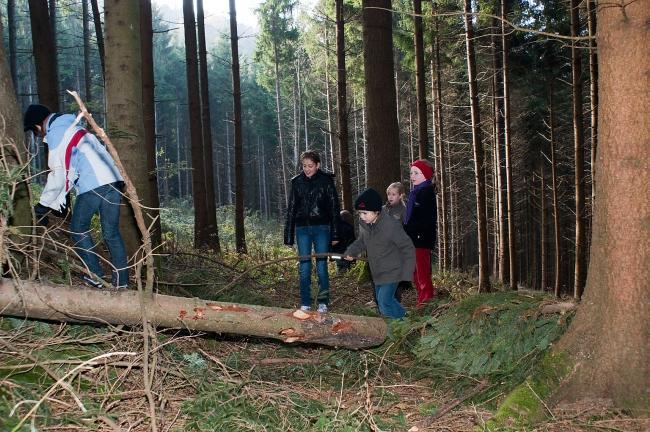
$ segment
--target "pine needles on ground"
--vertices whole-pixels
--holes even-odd
[[[487,380],[491,383],[490,390],[483,393],[481,399],[489,399],[521,383],[553,342],[559,338],[567,328],[572,315],[542,314],[539,307],[549,298],[539,293],[504,292],[493,294],[480,294],[469,297],[456,304],[452,304],[444,313],[403,325],[423,327],[422,336],[411,349],[424,373],[428,369],[428,375],[437,374],[440,380],[453,382],[455,387],[465,387],[482,380]]]

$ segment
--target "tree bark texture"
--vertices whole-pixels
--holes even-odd
[[[274,60],[275,84],[276,115],[278,126],[278,148],[281,163],[282,191],[284,199],[284,203],[285,209],[288,205],[288,181],[286,171],[286,164],[283,139],[282,112],[282,105],[280,89],[280,65],[279,67],[280,59],[279,48],[274,38],[273,42]]]
[[[363,0],[363,48],[365,84],[365,91],[367,132],[366,137],[368,148],[367,173],[367,186],[382,192],[390,183],[402,178],[400,171],[400,153],[394,66],[393,57],[392,17],[390,0]]]
[[[216,208],[213,153],[212,148],[212,128],[208,78],[208,71],[203,0],[197,0],[197,28],[199,64],[201,113],[202,149],[204,171],[204,175],[203,179],[204,185],[201,191],[205,196],[206,210],[205,220],[207,225],[205,229],[209,234],[209,247],[220,253],[220,243],[218,235],[218,228],[216,214]]]
[[[540,179],[539,191],[540,207],[539,223],[540,227],[539,233],[540,241],[539,240],[540,248],[540,258],[539,263],[541,278],[541,285],[542,291],[546,291],[546,288],[548,275],[546,271],[546,182],[544,166],[546,163],[546,159],[543,155],[540,161],[539,175]]]
[[[650,43],[650,2],[604,4],[598,9],[599,85],[599,148],[596,160],[596,184],[598,200],[594,214],[591,259],[584,298],[570,329],[560,342],[559,349],[567,348],[574,357],[577,366],[565,386],[563,397],[567,400],[594,396],[612,398],[617,406],[633,408],[646,415],[650,408],[650,334],[648,327],[650,304],[648,285],[650,278],[650,224],[650,194],[650,115],[648,109],[650,105]]]
[[[7,0],[7,16],[8,38],[9,60],[9,67],[15,92],[17,93],[18,78],[17,75],[17,60],[16,53],[17,55],[16,42],[16,27],[15,4],[15,0]]]
[[[22,123],[21,114],[17,104],[16,95],[13,85],[10,69],[6,61],[6,56],[4,44],[0,44],[0,157],[0,172],[6,174],[17,166],[27,164],[28,160],[27,150],[24,144],[24,134],[21,127]],[[32,225],[31,207],[29,199],[29,192],[27,188],[27,182],[22,182],[16,191],[13,201],[13,217],[9,220],[5,219],[6,215],[0,214],[0,231],[4,230],[7,224],[18,226],[28,226]],[[2,268],[6,257],[4,256],[5,249],[1,247],[3,234],[0,234],[0,268]],[[0,34],[2,34],[2,24],[0,20]]]
[[[472,137],[474,162],[477,216],[478,252],[479,258],[479,292],[490,292],[489,269],[487,224],[486,209],[484,154],[482,139],[478,93],[476,78],[476,67],[473,41],[474,37],[471,2],[470,0],[465,0],[465,12],[464,16],[466,33],[467,60],[472,125]]]
[[[152,12],[151,0],[140,0],[140,22],[142,73],[143,124],[144,134],[143,144],[146,150],[147,164],[147,176],[149,184],[149,207],[147,211],[154,222],[151,231],[151,237],[152,247],[156,248],[161,242],[161,225],[158,208],[160,207],[156,157],[156,138],[155,115],[153,46]]]
[[[87,104],[92,104],[92,90],[91,67],[91,59],[90,34],[89,19],[90,21],[88,6],[88,0],[81,0],[82,10],[82,20],[83,42],[83,55],[84,77],[84,98]]]
[[[503,166],[503,153],[505,145],[504,102],[503,93],[504,89],[503,82],[504,73],[503,66],[503,54],[502,37],[496,32],[502,29],[498,20],[494,17],[493,21],[494,35],[490,37],[493,46],[494,90],[494,110],[495,122],[494,145],[494,175],[496,179],[496,194],[495,205],[497,209],[497,223],[498,243],[496,259],[498,266],[498,279],[504,285],[509,279],[509,272],[510,268],[508,250],[507,202],[505,194],[506,190],[506,181]],[[494,7],[494,15],[498,16],[501,12],[501,2],[507,0],[498,0]]]
[[[104,40],[101,17],[99,10],[98,4],[98,0],[90,0],[93,16],[95,30],[99,55],[102,71],[102,76],[105,80],[105,49]]]
[[[39,103],[45,105],[51,110],[55,112],[59,110],[58,75],[55,35],[52,34],[47,3],[45,1],[33,0],[29,0],[30,17],[32,41],[36,73]],[[44,157],[44,163],[48,162]]]
[[[144,128],[143,124],[142,79],[142,66],[140,32],[140,8],[138,2],[127,2],[116,0],[106,0],[105,4],[106,34],[106,82],[107,132],[116,148],[127,173],[132,180],[144,205],[150,207],[150,194],[147,170],[147,154],[143,150]],[[141,247],[141,238],[131,206],[126,206],[121,213],[120,230],[129,255],[133,255]],[[145,220],[148,225],[151,220]]]
[[[205,192],[205,169],[203,157],[203,142],[201,116],[201,108],[199,90],[199,75],[197,53],[197,40],[193,0],[184,0],[183,5],[185,48],[189,117],[191,148],[192,176],[194,211],[194,247],[198,249],[211,248],[212,244],[210,239],[213,233],[208,229],[207,214],[208,209]]]
[[[518,279],[516,237],[516,231],[514,217],[515,206],[513,181],[512,174],[512,160],[510,124],[511,120],[510,111],[509,57],[509,36],[510,31],[506,23],[510,0],[501,0],[501,15],[502,19],[501,24],[502,53],[503,101],[503,114],[505,158],[506,184],[507,217],[508,239],[508,251],[509,265],[508,276],[511,290],[517,290],[518,286]]]
[[[561,237],[560,228],[560,221],[558,195],[558,180],[557,171],[555,125],[555,117],[553,93],[554,89],[552,76],[548,85],[549,89],[549,131],[551,159],[552,192],[553,210],[554,238],[554,294],[558,299],[561,294],[561,258],[560,241]]]
[[[434,98],[434,106],[435,128],[436,144],[438,148],[438,172],[440,195],[440,208],[439,217],[441,229],[439,237],[440,267],[444,271],[450,269],[449,224],[449,188],[447,178],[447,160],[446,147],[444,139],[444,127],[442,109],[443,102],[442,89],[442,80],[440,51],[439,22],[438,16],[434,17],[435,33],[433,44],[433,57],[431,61],[435,63]],[[432,4],[432,14],[436,11]]]
[[[332,92],[330,82],[330,47],[329,32],[330,22],[324,21],[325,37],[325,66],[324,70],[325,74],[325,93],[327,109],[327,134],[326,147],[330,147],[325,149],[325,153],[324,157],[325,167],[330,167],[331,172],[335,174],[335,180],[338,190],[341,190],[340,175],[337,176],[339,167],[338,162],[340,160],[338,156],[338,146],[339,148],[338,135],[336,132],[336,108],[332,96]],[[328,152],[330,157],[328,161]]]
[[[231,45],[232,67],[233,109],[234,125],[234,148],[235,170],[235,230],[236,250],[240,253],[247,253],[244,225],[244,176],[242,126],[242,118],[241,95],[239,54],[238,43],[239,39],[238,34],[236,12],[235,0],[229,0],[230,14],[230,33]]]
[[[288,343],[311,343],[355,349],[371,347],[383,343],[387,334],[387,323],[381,318],[336,314],[302,313],[288,309],[202,300],[197,298],[186,298],[154,294],[148,313],[152,324],[158,327],[173,328],[253,336],[275,339]],[[57,321],[138,325],[142,324],[142,319],[137,291],[114,291],[96,290],[26,281],[15,282],[9,279],[3,279],[0,288],[0,309],[3,315],[9,315]]]
[[[596,0],[586,0],[587,9],[588,29],[588,33],[591,39],[589,41],[589,64],[590,86],[590,121],[591,143],[591,158],[590,162],[591,170],[591,205],[594,206],[595,194],[595,184],[594,179],[595,173],[594,169],[597,150],[598,122],[598,76],[597,49],[595,36],[597,32],[596,7]]]
[[[342,204],[342,209],[353,211],[353,206],[350,168],[349,147],[348,108],[347,99],[346,64],[344,22],[344,0],[336,0],[336,40],[337,62],[337,105],[339,170],[341,184]]]
[[[580,48],[576,45],[578,41],[573,41],[571,46],[573,121],[574,157],[575,215],[575,257],[574,280],[574,297],[579,300],[583,293],[585,282],[587,260],[586,237],[585,197],[584,176],[584,135],[583,114],[582,69]],[[570,4],[571,26],[571,36],[575,37],[579,36],[580,29],[579,10],[580,0],[571,0]]]
[[[414,47],[416,74],[417,113],[418,123],[418,147],[419,151],[418,155],[420,159],[427,159],[429,151],[428,134],[426,87],[424,59],[424,42],[422,12],[422,0],[413,0],[414,20]]]

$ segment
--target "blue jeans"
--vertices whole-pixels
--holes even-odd
[[[377,284],[375,286],[375,292],[380,313],[385,316],[396,319],[404,317],[406,312],[400,303],[395,299],[395,294],[398,284],[396,281],[395,283]]]
[[[112,284],[117,287],[125,287],[128,283],[128,273],[126,251],[119,229],[121,193],[114,184],[107,184],[77,196],[70,225],[71,233],[76,251],[90,271],[100,277],[104,277],[104,272],[99,262],[98,255],[94,251],[95,245],[90,233],[91,220],[94,214],[99,213],[103,239],[110,253],[112,267],[111,278]]]
[[[312,226],[302,226],[296,227],[296,239],[299,256],[306,256],[312,254],[312,244],[315,253],[327,253],[330,249],[330,229],[329,225],[316,225]],[[306,306],[311,306],[311,283],[312,263],[311,259],[300,260],[299,266],[300,282],[301,305]],[[319,289],[317,299],[317,303],[329,304],[329,281],[327,265],[327,257],[322,258],[317,258],[316,263],[319,285]]]

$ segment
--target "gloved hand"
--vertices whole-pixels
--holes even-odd
[[[34,211],[36,218],[37,224],[41,225],[42,226],[47,226],[49,222],[49,220],[48,216],[47,216],[51,209],[42,205],[42,204],[39,203],[34,206]]]
[[[59,211],[52,209],[48,209],[51,214],[57,217],[61,218],[65,218],[68,212],[68,207],[66,206],[60,211]]]

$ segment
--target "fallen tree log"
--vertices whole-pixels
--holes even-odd
[[[386,322],[380,318],[338,314],[296,311],[289,309],[240,304],[155,294],[149,312],[150,319],[156,327],[194,330],[221,333],[255,336],[280,340],[289,343],[301,342],[356,349],[380,345],[385,340],[387,332]],[[2,278],[0,288],[0,315],[69,322],[86,322],[120,325],[142,325],[138,293],[134,291],[121,291],[84,288],[40,282],[16,280]]]

